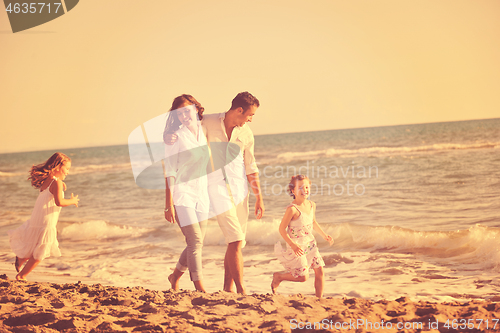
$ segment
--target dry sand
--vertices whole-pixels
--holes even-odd
[[[333,332],[490,332],[500,330],[500,324],[493,327],[500,315],[500,303],[476,300],[464,303],[455,302],[451,303],[414,302],[407,298],[392,300],[371,301],[362,299],[304,297],[300,294],[291,296],[264,294],[242,295],[224,292],[207,294],[194,291],[159,291],[145,289],[141,287],[125,288],[105,286],[99,284],[87,285],[81,283],[63,284],[12,281],[3,274],[0,278],[0,332],[290,332],[302,326],[310,329],[300,331],[313,332],[314,322],[322,323],[322,327],[316,324],[316,331]],[[455,318],[455,326],[467,321],[469,328],[451,327]],[[445,327],[447,319],[450,327]],[[398,330],[397,324],[404,328]],[[432,322],[434,329],[429,327]]]

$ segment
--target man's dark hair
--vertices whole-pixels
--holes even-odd
[[[232,110],[238,108],[238,107],[242,107],[244,111],[246,111],[253,105],[257,106],[258,108],[260,105],[259,100],[250,93],[248,92],[240,92],[232,101],[231,108]]]

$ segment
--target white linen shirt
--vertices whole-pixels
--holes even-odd
[[[230,186],[235,205],[241,202],[248,196],[248,188],[247,175],[259,172],[254,155],[254,137],[252,132],[248,125],[238,126],[234,127],[229,141],[224,125],[225,113],[205,114],[202,122],[203,126],[206,130],[207,139],[209,143],[216,176],[212,175],[210,179],[211,183],[218,183],[222,174],[219,169],[224,169],[224,173],[226,181]]]
[[[210,205],[208,193],[207,170],[210,159],[206,138],[200,122],[198,122],[198,138],[185,126],[181,126],[175,133],[179,139],[172,145],[165,145],[165,177],[175,177],[174,186],[170,188],[173,194],[173,201],[174,205],[189,207],[201,212],[208,212]]]

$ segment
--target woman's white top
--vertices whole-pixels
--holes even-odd
[[[174,133],[178,136],[178,140],[172,145],[165,145],[165,173],[166,177],[174,177],[175,179],[173,188],[169,183],[170,188],[173,193],[173,201],[174,205],[190,207],[200,212],[208,212],[210,206],[208,192],[207,171],[210,161],[210,157],[206,137],[200,122],[197,121],[198,133],[197,138],[186,126],[182,126]]]

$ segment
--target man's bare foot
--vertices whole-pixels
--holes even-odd
[[[280,284],[279,278],[276,277],[280,274],[277,272],[276,271],[273,275],[273,279],[271,285],[271,289],[273,294],[276,294],[276,290]]]
[[[171,284],[171,289],[175,290],[179,290],[179,282],[178,278],[177,281],[174,276],[174,274],[170,274],[168,277],[168,279]]]

